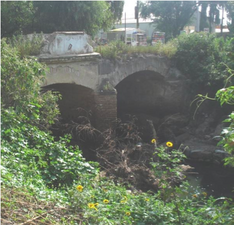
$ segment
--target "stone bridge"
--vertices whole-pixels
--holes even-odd
[[[113,121],[118,117],[122,117],[127,114],[145,114],[160,117],[183,111],[187,101],[186,78],[174,67],[168,58],[151,54],[142,55],[138,54],[130,56],[124,55],[120,58],[114,60],[102,58],[99,53],[93,52],[93,48],[88,43],[88,36],[80,32],[61,32],[54,33],[46,38],[45,44],[42,53],[39,57],[39,61],[46,63],[49,69],[46,75],[46,80],[43,88],[57,90],[62,94],[62,99],[59,103],[63,118],[68,118],[75,120],[76,115],[81,115],[89,117],[94,127],[103,130],[110,126]]]

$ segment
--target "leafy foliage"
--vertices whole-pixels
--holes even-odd
[[[2,157],[3,166],[7,168],[14,174],[25,176],[32,176],[36,173],[42,177],[47,185],[56,187],[67,184],[71,184],[73,180],[78,178],[84,171],[95,174],[94,168],[87,161],[86,163],[78,148],[68,147],[69,139],[66,137],[62,138],[57,142],[48,132],[42,131],[35,126],[28,124],[29,119],[23,114],[17,115],[12,109],[4,110],[3,108],[2,113]]]
[[[158,31],[161,31],[166,33],[166,39],[168,40],[173,37],[175,37],[174,38],[180,34],[180,32],[188,22],[196,10],[197,9],[196,2],[194,1],[177,1],[173,2],[161,1],[147,1],[146,3],[142,3],[140,11],[141,11],[141,16],[144,18],[150,17],[153,15],[154,17],[153,22],[155,26]]]
[[[122,16],[122,13],[124,5],[124,1],[106,1],[110,4],[111,12],[112,12],[114,17],[113,19],[119,21],[117,20],[121,20]]]
[[[94,223],[103,224],[140,224],[144,225],[151,224],[214,224],[218,223],[223,224],[228,224],[232,222],[233,217],[229,210],[232,205],[231,199],[221,198],[219,202],[211,196],[209,198],[206,193],[195,190],[191,191],[191,190],[186,182],[177,187],[173,187],[165,182],[162,190],[157,193],[140,193],[136,191],[128,191],[120,185],[116,185],[106,178],[100,177],[91,181],[83,177],[72,190],[69,191],[70,203],[71,201],[74,212],[80,211],[84,224]],[[166,161],[167,154],[161,152],[161,150],[167,151],[165,147],[159,146],[161,156],[165,161],[160,164],[162,165]],[[174,165],[178,163],[176,152],[174,160],[170,160]],[[155,170],[160,170],[161,168],[156,167]]]
[[[25,34],[36,32],[51,33],[55,31],[85,31],[87,34],[92,35],[96,34],[101,29],[105,30],[111,27],[115,20],[119,20],[123,9],[123,2],[110,1],[62,1],[58,2],[54,1],[40,1],[12,2],[4,1],[2,4],[2,23],[3,27],[2,37],[8,37],[22,32]]]
[[[222,137],[221,142],[220,140],[219,145],[222,145],[226,151],[230,154],[225,160],[226,161],[225,163],[229,165],[234,166],[234,112],[232,112],[224,122],[228,124],[228,126],[223,129],[222,134],[221,132]],[[227,80],[226,83],[227,86],[217,91],[216,96],[216,98],[220,103],[222,107],[223,104],[234,105],[234,89],[233,82],[229,82],[233,79],[234,75],[234,71],[229,68],[228,69],[228,70],[231,74]]]
[[[173,41],[177,47],[177,51],[173,58],[175,61],[176,65],[193,83],[194,87],[199,86],[214,86],[214,89],[217,84],[221,85],[229,75],[226,69],[225,63],[232,67],[233,63],[228,56],[233,48],[232,44],[234,39],[227,39],[226,41],[222,38],[218,38],[214,35],[210,35],[205,33],[194,33],[196,34],[182,35]]]
[[[56,102],[59,96],[53,95],[50,91],[42,95],[40,91],[45,77],[45,66],[37,62],[37,58],[21,58],[16,48],[13,48],[8,45],[5,40],[2,40],[1,47],[1,77],[2,95],[1,106],[6,109],[12,107],[14,108],[17,113],[22,113],[30,119],[27,122],[34,124],[40,125],[41,127],[48,128],[54,121],[59,113],[58,107]]]
[[[180,178],[182,170],[179,166],[183,161],[186,157],[180,150],[172,149],[174,148],[170,147],[167,148],[163,146],[162,146],[155,148],[155,155],[157,155],[158,159],[156,162],[151,162],[151,164],[153,168],[153,170],[156,175],[156,177],[163,177],[160,181],[160,186],[164,187],[163,188],[171,186],[171,185],[167,180],[167,178],[173,179],[175,180],[179,178]],[[170,190],[169,187],[168,190]]]
[[[35,10],[33,6],[33,2],[31,1],[2,1],[1,4],[1,36],[4,37],[10,37],[10,36],[19,34],[28,30],[34,20],[34,16]]]
[[[229,126],[225,128],[224,128],[221,134],[222,134],[222,139],[219,143],[219,145],[222,145],[226,151],[230,154],[226,159],[225,157],[225,164],[228,165],[234,166],[234,112],[232,112],[226,120],[223,121],[229,124]]]

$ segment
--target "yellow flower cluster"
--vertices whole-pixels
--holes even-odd
[[[156,142],[156,139],[152,139],[151,142],[153,144],[157,143]]]
[[[88,203],[88,208],[93,209],[95,209],[96,211],[98,210],[97,207],[99,204],[100,203]],[[84,191],[83,190],[83,186],[81,185],[79,185],[75,188],[80,192]],[[121,201],[121,203],[125,203],[127,202],[127,198],[128,197],[124,196],[124,200]],[[110,201],[108,199],[104,199],[103,202],[103,203],[108,204]],[[125,214],[128,216],[132,215],[131,214],[131,212],[126,212]],[[146,199],[146,201],[149,201],[149,199]],[[94,197],[93,195],[92,197]]]
[[[75,188],[80,192],[84,191],[83,190],[83,186],[81,185],[79,185]]]

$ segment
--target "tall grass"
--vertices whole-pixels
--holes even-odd
[[[150,45],[146,46],[133,46],[127,45],[120,41],[113,41],[115,42],[111,42],[107,45],[103,46],[99,46],[95,48],[95,51],[100,53],[101,54],[103,58],[115,59],[119,57],[123,57],[124,55],[145,54],[153,54],[163,56],[170,58],[176,54],[177,48],[174,42],[169,42],[165,44],[159,43],[153,46]]]
[[[35,56],[40,54],[40,51],[43,44],[43,35],[42,33],[38,34],[34,33],[34,34],[26,36],[27,35],[20,35],[14,36],[10,39],[7,42],[13,47],[17,49],[19,53],[21,58],[25,57],[26,56]]]

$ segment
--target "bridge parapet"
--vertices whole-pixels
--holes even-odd
[[[54,56],[81,54],[93,53],[93,48],[89,43],[90,37],[86,34],[84,32],[78,31],[72,31],[68,32],[55,32],[51,34],[44,34],[43,37],[44,41],[44,45],[42,49],[41,50],[41,54],[46,54]]]

